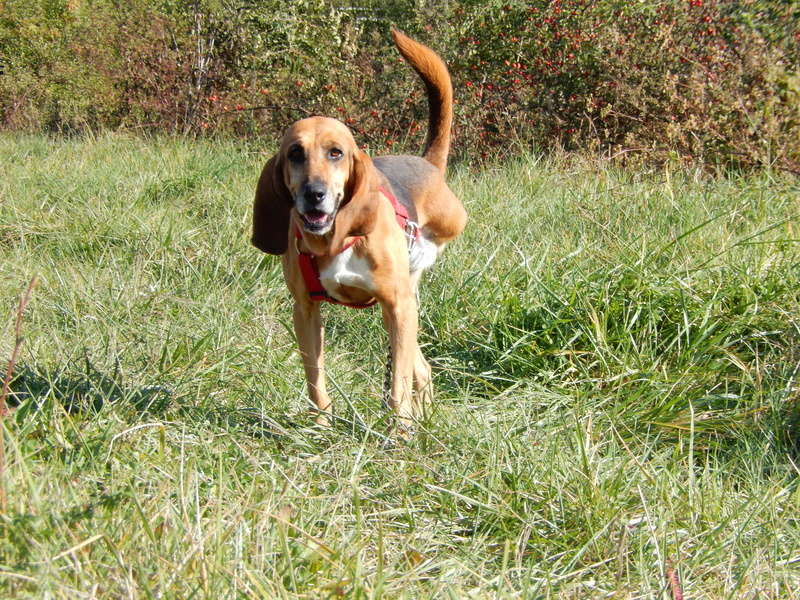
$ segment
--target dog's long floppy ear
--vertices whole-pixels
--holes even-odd
[[[291,197],[284,182],[281,163],[278,154],[269,160],[263,169],[258,182],[253,209],[253,229],[251,241],[253,245],[264,252],[277,255],[285,254],[288,246],[288,233],[290,213],[292,205]]]
[[[373,198],[373,193],[377,190],[378,184],[375,174],[375,168],[370,157],[364,151],[356,150],[348,179],[346,183],[344,203],[337,213],[332,247],[334,251],[342,245],[345,237],[352,235],[366,235],[372,230],[375,219],[376,207]]]

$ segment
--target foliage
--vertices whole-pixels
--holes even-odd
[[[463,12],[471,22],[460,41],[460,63],[471,76],[463,82],[463,114],[482,123],[482,127],[468,129],[473,147],[502,147],[516,137],[527,144],[558,145],[567,149],[592,148],[610,155],[639,151],[664,159],[670,151],[680,158],[701,163],[770,164],[797,165],[800,127],[800,85],[797,43],[800,38],[797,7],[789,3],[750,3],[748,12],[738,13],[738,3],[695,0],[679,2],[645,3],[594,2],[586,0],[556,0],[545,3],[510,3],[482,14]]]
[[[5,0],[0,19],[0,53],[6,74],[0,78],[0,120],[7,129],[78,131],[121,127],[197,134],[212,133],[275,138],[290,121],[311,114],[327,114],[347,122],[364,145],[381,152],[397,148],[417,150],[425,132],[426,107],[422,88],[391,46],[387,29],[393,23],[440,51],[452,69],[456,91],[456,154],[471,160],[485,160],[527,149],[578,149],[631,160],[688,162],[708,165],[775,166],[800,172],[800,16],[796,3],[773,0],[670,0],[658,3],[584,0],[396,3],[253,0],[238,2],[211,0],[118,3],[111,0]]]

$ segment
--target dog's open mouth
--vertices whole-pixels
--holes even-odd
[[[313,209],[301,215],[300,215],[306,230],[310,232],[320,231],[326,228],[333,220],[334,215],[318,210]]]

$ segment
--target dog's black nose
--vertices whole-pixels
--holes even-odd
[[[318,204],[323,200],[326,194],[326,188],[324,184],[320,183],[309,183],[305,185],[304,196],[305,200],[311,204]]]

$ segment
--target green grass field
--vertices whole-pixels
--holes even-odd
[[[312,427],[280,264],[248,244],[251,199],[267,151],[228,143],[143,139],[113,135],[80,140],[0,136],[0,359],[12,354],[16,304],[32,275],[40,278],[23,323],[25,338],[12,387],[15,410],[5,420],[7,512],[0,514],[0,597],[13,598],[673,598],[678,585],[686,598],[800,598],[800,259],[797,180],[771,174],[709,178],[684,171],[629,172],[591,161],[528,158],[481,173],[453,167],[450,181],[471,215],[467,230],[422,282],[421,343],[435,370],[436,403],[411,443],[388,445],[380,394],[387,343],[378,312],[325,306],[328,366],[337,420],[328,431]]]

